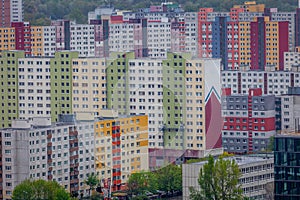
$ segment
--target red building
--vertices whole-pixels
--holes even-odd
[[[3,0],[5,1],[0,1],[0,7],[1,11],[0,20],[0,26],[3,27],[9,27],[10,25],[11,20],[10,11],[10,0]]]
[[[275,119],[276,114],[275,109],[275,95],[262,95],[262,88],[249,89],[249,95],[232,95],[230,87],[223,90],[222,103],[222,116],[224,121],[222,131],[222,143],[225,151],[233,153],[251,153],[263,151],[267,148],[270,136],[274,136],[276,132]]]
[[[13,22],[12,21],[11,26],[15,28],[15,44],[16,50],[21,50],[25,51],[25,56],[27,57],[31,56],[31,30],[30,23],[28,22]]]

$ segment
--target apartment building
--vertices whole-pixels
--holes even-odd
[[[126,23],[123,23],[123,20],[121,15],[118,19],[118,16],[112,16],[110,21],[109,30],[110,31],[109,38],[109,48],[110,52],[119,52],[134,51],[136,56],[139,57],[147,57],[148,55],[147,44],[147,20],[139,19],[133,19]]]
[[[51,86],[51,113],[52,121],[57,121],[58,114],[69,114],[73,113],[72,106],[72,86],[73,82],[72,71],[72,59],[78,58],[78,52],[65,51],[61,51],[56,53],[54,58],[51,58],[50,65],[51,70],[50,74]]]
[[[1,171],[3,176],[2,187],[2,199],[11,199],[12,192],[14,187],[26,179],[30,178],[34,179],[55,180],[71,193],[76,192],[82,192],[87,195],[88,190],[84,182],[89,175],[95,173],[94,146],[94,121],[78,121],[74,120],[74,116],[61,116],[59,122],[55,124],[51,124],[51,117],[39,118],[34,118],[31,120],[14,120],[11,128],[5,129],[1,129],[1,137],[3,142],[2,149],[3,167]]]
[[[42,27],[43,37],[43,45],[44,49],[43,50],[44,56],[49,56],[54,57],[56,50],[56,30],[55,26],[44,26]]]
[[[236,71],[226,70],[221,72],[221,77],[222,88],[232,88],[232,94],[248,94],[249,89],[254,88],[262,88],[263,94],[268,95],[273,95],[277,96],[282,95],[287,93],[289,87],[299,87],[299,76],[300,76],[299,72],[295,70],[287,71],[277,71],[273,68],[266,71],[254,71],[246,70]]]
[[[1,2],[0,5],[1,12],[2,14],[0,18],[1,27],[10,27],[12,21],[13,22],[22,22],[24,13],[23,12],[23,0],[7,0]]]
[[[0,123],[1,121],[1,128],[8,127],[12,126],[11,125],[11,121],[19,118],[19,114],[18,109],[19,111],[18,82],[18,58],[23,58],[25,57],[24,52],[18,51],[4,51],[3,53],[2,51],[2,56],[0,59],[1,81],[0,89],[1,91],[0,97],[1,101],[1,114],[2,112]]]
[[[95,122],[95,140],[96,142],[95,147],[96,169],[98,176],[105,180],[110,178],[112,185],[112,191],[123,189],[131,173],[142,171],[147,171],[149,168],[148,161],[149,163],[148,150],[148,117],[144,115],[135,115],[137,116],[112,117],[112,116],[100,118]]]
[[[284,70],[287,71],[297,71],[295,72],[299,71],[299,64],[300,60],[299,59],[300,53],[299,55],[300,50],[299,47],[296,47],[294,50],[289,52],[285,52],[284,57]]]
[[[31,119],[34,117],[47,117],[51,116],[51,91],[50,62],[51,58],[19,58],[18,61],[18,109],[19,107],[18,116],[19,119]]]
[[[238,164],[241,174],[239,181],[239,183],[243,191],[244,197],[251,199],[258,199],[262,200],[266,199],[269,194],[273,192],[270,186],[274,184],[274,160],[273,155],[257,155],[253,155],[245,156],[235,156],[226,158],[224,159],[234,160]],[[183,164],[182,174],[183,182],[183,199],[186,200],[190,199],[190,187],[192,187],[199,191],[200,187],[198,183],[198,179],[200,170],[206,162],[199,162],[197,163],[187,164]]]
[[[230,87],[223,90],[222,103],[222,116],[224,120],[222,131],[222,143],[225,151],[232,153],[249,153],[265,151],[267,149],[269,142],[269,138],[276,134],[275,119],[275,95],[262,95],[262,89],[259,88],[255,89],[249,89],[248,95],[232,95]]]
[[[101,111],[102,110],[107,108],[106,103],[107,103],[106,96],[106,61],[104,58],[77,58],[72,60],[72,109],[74,113],[81,112],[92,112],[95,116],[99,116]]]
[[[44,50],[44,44],[43,37],[44,39],[43,27],[41,26],[32,26],[31,29],[31,56],[38,56],[40,57],[45,55]]]
[[[4,39],[2,40],[0,40],[0,49],[1,51],[10,50],[15,50],[15,29],[13,28],[0,28],[0,32],[1,34]]]
[[[290,88],[289,88],[287,93],[279,97],[280,99],[281,114],[280,117],[281,125],[280,129],[282,133],[289,133],[298,132],[300,127],[299,116],[300,118],[300,88],[298,87],[292,87]]]
[[[212,21],[208,18],[208,14],[214,10],[208,8],[204,9],[199,8],[198,17],[198,44],[201,48],[198,52],[198,57],[208,57],[215,58],[220,57],[221,61],[222,69],[229,69],[233,70],[238,69],[242,66],[248,66],[252,69],[257,70],[264,70],[268,66],[274,66],[278,70],[283,70],[284,52],[289,50],[289,28],[288,30],[289,22],[285,21],[271,21],[269,16],[261,17],[255,17],[251,20],[247,21],[238,21],[237,15],[243,10],[231,9],[229,16],[216,16]]]
[[[78,51],[80,57],[94,57],[95,55],[95,29],[94,31],[95,26],[86,24],[87,25],[83,25],[77,24],[79,25],[71,25],[70,28],[70,49],[73,51]]]
[[[220,80],[219,59],[195,59],[189,54],[168,53],[168,57],[164,59],[136,58],[134,52],[122,54],[116,53],[108,59],[102,58],[78,58],[78,53],[70,51],[60,51],[50,58],[19,58],[14,61],[15,68],[14,77],[10,80],[15,82],[14,86],[17,91],[16,98],[18,103],[12,102],[16,105],[15,118],[28,119],[35,117],[52,117],[52,123],[59,119],[55,115],[83,112],[92,112],[97,116],[106,108],[117,110],[124,115],[145,114],[149,115],[149,146],[156,148],[166,147],[182,151],[186,149],[209,149],[221,146],[220,134],[221,127],[220,83],[215,80]],[[8,115],[4,115],[2,127],[8,127],[13,118]],[[2,107],[4,113],[13,112],[8,104]],[[6,61],[2,69],[11,69],[8,63],[13,61]],[[3,86],[7,86],[13,82],[3,80]],[[3,99],[13,98],[9,95],[3,95]],[[13,55],[6,52],[8,57]],[[209,125],[214,121],[214,126]],[[219,127],[215,124],[220,122]]]
[[[220,122],[220,102],[218,99],[220,86],[216,80],[220,80],[219,73],[219,60],[213,59],[194,59],[188,54],[167,53],[167,59],[134,58],[134,52],[116,55],[113,60],[108,60],[107,77],[107,102],[108,108],[117,110],[123,114],[147,114],[149,117],[149,146],[157,148],[162,146],[173,149],[182,150],[186,149],[213,148],[220,145],[218,133],[218,126],[209,126],[211,121]]]
[[[275,136],[274,153],[274,171],[275,187],[274,185],[275,200],[284,199],[286,198],[291,199],[297,199],[300,197],[299,186],[300,185],[298,177],[299,170],[299,154],[300,142],[299,133],[291,133],[287,134],[285,133]]]
[[[32,49],[31,48],[31,26],[29,22],[12,22],[11,25],[15,30],[15,50],[21,50],[25,52],[25,57],[30,57]]]

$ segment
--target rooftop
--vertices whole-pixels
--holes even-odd
[[[230,160],[235,160],[235,162],[240,166],[255,163],[262,162],[271,159],[273,159],[275,155],[266,153],[267,154],[256,154],[241,156],[237,156],[227,157],[223,159]],[[193,163],[191,164],[198,165],[203,165],[207,163],[207,161],[202,161],[197,163]]]

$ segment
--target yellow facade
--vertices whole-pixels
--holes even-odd
[[[279,33],[278,35],[279,30],[279,26],[278,22],[268,21],[267,20],[265,29],[266,33],[266,66],[271,66],[276,68],[276,70],[279,70]]]
[[[249,66],[250,68],[251,62],[251,47],[250,22],[239,22],[239,44],[240,48],[239,55],[240,60],[239,61],[239,66],[242,67]]]
[[[106,67],[105,63],[105,59],[93,58],[80,58],[78,59],[73,59],[72,64],[72,70],[73,68],[72,75],[73,96],[72,103],[73,111],[77,113],[78,112],[93,112],[98,117],[102,109],[106,109],[106,76],[105,71]]]
[[[96,170],[98,176],[105,179],[114,177],[112,170],[114,165],[120,166],[120,170],[121,172],[120,176],[122,183],[126,183],[127,179],[131,173],[141,171],[147,171],[148,169],[148,116],[142,115],[144,116],[132,116],[123,118],[107,119],[102,120],[95,122],[95,148]],[[119,146],[113,136],[113,132],[116,127],[120,130],[120,140]],[[114,163],[116,158],[118,159],[119,163]]]
[[[44,50],[43,43],[43,27],[39,26],[32,26],[31,29],[31,52],[32,56],[43,56],[44,54],[43,48]]]
[[[254,1],[247,1],[243,4],[245,5],[234,5],[234,8],[244,8],[245,12],[264,12],[265,6],[264,4],[256,4],[256,2]]]
[[[205,64],[204,60],[189,60],[189,63],[186,68],[186,84],[186,94],[187,92],[186,101],[186,117],[185,128],[184,147],[188,149],[201,150],[206,150],[205,142],[206,144],[205,137],[205,104],[202,102],[205,102],[205,84],[204,77],[205,73],[204,69]],[[199,131],[196,130],[203,130]]]
[[[0,28],[0,51],[7,50],[15,50],[15,28]]]

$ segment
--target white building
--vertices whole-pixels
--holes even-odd
[[[12,128],[0,130],[0,136],[3,140],[2,153],[0,156],[3,158],[2,170],[3,182],[3,199],[11,199],[12,192],[15,187],[24,180],[29,178],[36,179],[52,180],[56,181],[71,193],[76,190],[86,195],[88,193],[88,189],[84,182],[88,176],[95,173],[94,156],[94,121],[78,121],[73,119],[75,118],[72,115],[61,118],[61,121],[55,124],[51,124],[51,117],[37,118],[30,120],[15,120],[12,124]]]
[[[106,108],[106,72],[105,74],[106,66],[106,62],[104,58],[81,58],[77,59],[73,59],[72,64],[73,90],[72,95],[73,113],[82,112],[94,112],[95,116],[99,116],[101,110]]]
[[[285,52],[284,55],[284,70],[289,71],[300,71],[300,52]]]
[[[295,47],[295,25],[296,13],[294,12],[278,12],[277,13],[277,9],[275,9],[276,12],[271,12],[271,18],[269,18],[273,21],[288,21],[289,23],[289,51],[293,51]]]
[[[274,191],[268,191],[267,184],[274,184],[274,161],[273,157],[268,157],[268,155],[264,155],[260,156],[252,155],[254,156],[237,156],[226,158],[227,159],[233,160],[238,164],[241,174],[239,182],[243,191],[243,196],[250,198],[263,200],[266,199],[266,193]],[[189,164],[184,164],[182,168],[183,190],[183,200],[189,200],[190,193],[189,188],[192,187],[199,191],[200,187],[198,183],[198,179],[200,170],[206,162],[202,162]]]
[[[163,126],[163,81],[162,60],[154,59],[134,59],[129,61],[129,86],[130,90],[129,95],[129,107],[132,112],[131,115],[138,114],[144,114],[148,115],[149,144],[149,147],[163,147],[163,134],[159,128]]]
[[[78,51],[79,53],[79,57],[95,57],[95,31],[95,27],[94,25],[82,24],[72,24],[70,27],[70,49],[73,51]]]
[[[47,117],[51,116],[51,103],[50,66],[50,58],[24,58],[18,60],[18,69],[19,101],[19,119],[30,119],[33,117]]]
[[[270,95],[274,94],[276,96],[282,95],[287,93],[289,87],[300,87],[300,82],[299,78],[300,76],[300,72],[296,71],[221,71],[221,78],[222,88],[232,88],[232,94],[248,94],[249,88],[262,88],[263,94],[267,94]]]
[[[56,30],[55,26],[43,26],[43,44],[44,44],[43,48],[44,56],[52,56],[54,57],[56,50]]]
[[[281,116],[280,120],[281,124],[281,131],[285,133],[299,132],[300,128],[300,92],[299,87],[294,87],[296,88],[289,88],[288,93],[279,97],[281,100],[280,99],[281,105]]]
[[[11,4],[10,10],[11,22],[22,22],[23,20],[24,15],[23,4],[23,0],[10,0],[10,6]]]

